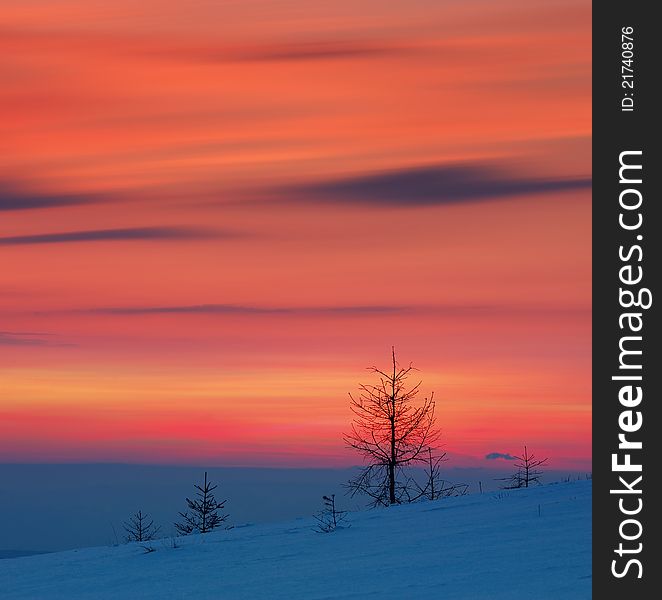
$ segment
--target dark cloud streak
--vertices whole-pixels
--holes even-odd
[[[0,182],[0,212],[55,208],[83,204],[93,204],[105,201],[101,196],[77,194],[46,194],[28,193],[17,190],[14,186]]]
[[[343,202],[367,205],[400,207],[415,206],[430,206],[494,200],[515,196],[590,189],[592,180],[588,177],[563,179],[559,178],[537,178],[515,177],[503,170],[490,165],[477,164],[429,166],[373,173],[318,183],[305,184],[288,190],[304,201],[315,202]]]
[[[396,41],[380,40],[365,41],[346,39],[328,39],[326,40],[286,41],[270,43],[230,46],[215,45],[178,48],[173,57],[190,61],[203,62],[293,62],[361,59],[389,55],[403,55],[416,52],[417,48]]]
[[[0,346],[70,346],[70,344],[62,344],[54,341],[54,334],[35,332],[0,331]]]
[[[185,314],[232,315],[296,315],[315,316],[319,315],[360,316],[375,314],[388,314],[407,311],[409,307],[401,306],[374,306],[366,305],[331,307],[265,307],[225,304],[201,304],[197,305],[163,306],[104,307],[96,309],[90,309],[83,312],[113,315],[152,315]]]
[[[157,240],[193,240],[213,238],[225,238],[236,237],[240,234],[227,231],[215,231],[178,227],[139,227],[137,228],[127,228],[96,230],[88,230],[4,237],[0,237],[0,244],[5,246],[14,245],[51,244],[83,242],[148,241]]]
[[[331,306],[268,306],[213,303],[199,303],[201,304],[179,305],[108,306],[103,307],[71,309],[55,312],[82,315],[98,314],[114,316],[183,315],[198,315],[273,316],[321,316],[340,317],[394,315],[410,316],[415,315],[442,315],[455,318],[493,318],[499,316],[509,315],[527,318],[545,318],[551,316],[573,318],[579,316],[590,315],[590,307],[571,307],[567,309],[559,309],[555,307],[531,307],[488,305],[457,305],[453,304],[425,305],[365,305]],[[49,311],[36,314],[53,314]]]

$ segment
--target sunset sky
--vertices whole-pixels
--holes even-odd
[[[591,434],[591,32],[591,5],[589,1],[457,0],[364,1],[5,0],[0,17],[0,462],[97,461],[226,465],[342,466],[360,462],[342,443],[351,418],[347,394],[370,379],[365,367],[387,365],[392,344],[404,364],[415,363],[426,394],[434,390],[444,446],[458,466],[485,465],[488,452],[517,453],[525,442],[557,468],[590,470]]]

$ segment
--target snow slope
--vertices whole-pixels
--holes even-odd
[[[175,539],[179,547],[173,548],[171,539],[153,542],[154,552],[146,553],[138,544],[85,549],[28,557],[0,560],[0,597],[6,600],[23,599],[229,599],[407,599],[440,598],[447,600],[570,600],[591,598],[591,481],[582,481],[460,497],[433,502],[350,513],[351,527],[328,534],[313,532],[313,520],[308,518],[280,524],[236,526],[233,530]]]

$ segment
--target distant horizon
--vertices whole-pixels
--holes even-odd
[[[258,462],[252,463],[242,463],[216,462],[212,460],[184,461],[157,461],[103,460],[98,459],[82,460],[78,459],[64,460],[0,460],[0,465],[103,465],[161,467],[182,467],[256,469],[286,469],[298,470],[313,469],[344,470],[355,468],[360,468],[364,465],[359,461],[337,462],[333,463],[311,462],[296,464]],[[481,457],[458,455],[447,451],[447,458],[442,464],[444,470],[453,468],[466,469],[502,470],[508,468],[512,461],[501,458],[489,459],[485,456]],[[549,466],[552,470],[559,471],[568,470],[574,472],[591,471],[592,461],[581,458],[572,459],[567,457],[559,463],[554,456],[547,456],[550,460]],[[530,447],[537,454],[541,454],[534,449]],[[416,467],[416,463],[411,466]]]

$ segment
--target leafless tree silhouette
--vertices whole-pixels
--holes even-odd
[[[218,513],[224,509],[225,500],[220,502],[216,501],[213,492],[218,486],[212,485],[207,479],[207,472],[204,473],[204,485],[194,485],[198,498],[193,500],[186,498],[188,509],[179,513],[183,521],[174,524],[177,530],[180,535],[187,535],[194,532],[203,533],[209,532],[219,526],[227,519],[229,515],[223,515]]]
[[[425,462],[430,447],[438,440],[440,433],[435,427],[435,403],[433,395],[418,401],[421,382],[407,388],[407,380],[415,369],[411,364],[407,367],[402,367],[397,363],[395,350],[392,348],[392,368],[388,372],[372,367],[368,370],[379,378],[378,384],[370,385],[361,384],[358,397],[350,396],[350,407],[355,416],[349,433],[345,434],[344,439],[348,446],[356,450],[363,456],[367,463],[357,476],[349,481],[347,486],[352,496],[362,492],[370,497],[372,506],[396,504],[410,500],[412,480],[403,473],[403,468],[413,464]]]
[[[514,489],[524,487],[529,487],[530,484],[540,484],[540,478],[544,472],[540,468],[547,464],[548,458],[541,459],[537,459],[533,453],[529,454],[525,444],[523,455],[514,457],[519,461],[514,464],[516,471],[512,476],[499,479],[500,481],[504,481],[507,483],[501,488],[506,489]]]
[[[141,510],[138,510],[129,520],[129,521],[122,524],[126,533],[126,541],[130,542],[134,541],[141,542],[153,540],[160,529],[160,526],[155,526],[153,521],[147,514],[143,514]]]
[[[441,498],[464,495],[468,492],[468,484],[453,484],[442,478],[441,471],[441,463],[447,460],[445,452],[439,454],[432,448],[427,448],[427,454],[425,460],[423,483],[419,483],[415,478],[411,478],[412,484],[407,491],[409,496],[409,500],[413,502],[420,499],[437,500]]]
[[[318,522],[315,530],[322,533],[329,533],[337,529],[346,520],[347,511],[342,511],[337,509],[335,501],[335,495],[333,494],[329,496],[323,496],[324,507],[323,510],[313,516]]]

